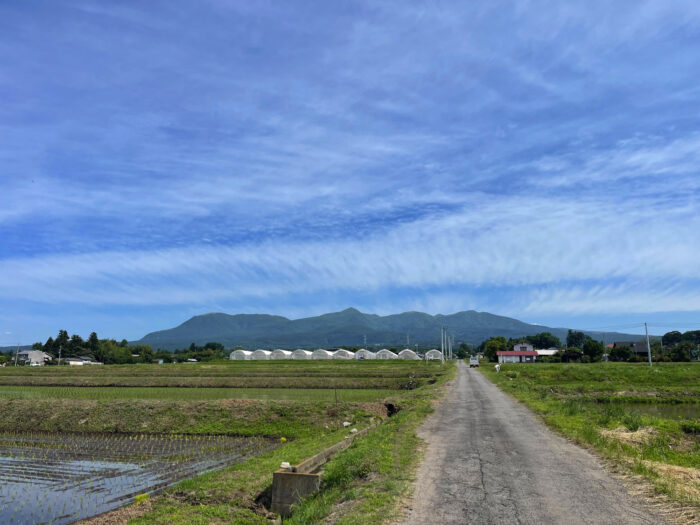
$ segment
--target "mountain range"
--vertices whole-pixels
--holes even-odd
[[[195,316],[176,327],[150,333],[134,343],[148,344],[155,348],[172,350],[187,347],[192,343],[203,345],[208,342],[218,342],[229,348],[240,346],[247,348],[303,348],[353,346],[365,345],[372,346],[405,346],[408,334],[410,345],[439,346],[441,325],[445,327],[454,338],[456,345],[463,342],[475,345],[492,336],[519,337],[544,332],[550,332],[565,342],[568,329],[529,324],[512,318],[470,310],[447,315],[433,315],[414,311],[384,316],[363,313],[352,307],[343,311],[293,320],[280,316],[264,314],[239,314],[211,313]],[[589,336],[607,343],[617,340],[636,341],[643,336],[618,333],[581,330]]]

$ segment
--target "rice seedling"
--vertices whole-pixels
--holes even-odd
[[[36,433],[0,433],[0,522],[5,524],[48,523],[60,525],[113,509],[163,489],[178,481],[240,462],[278,446],[278,441],[260,437],[129,435]]]

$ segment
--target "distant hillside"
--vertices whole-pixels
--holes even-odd
[[[13,346],[8,346],[0,347],[0,352],[5,352],[3,353],[10,352],[15,353],[18,348],[17,344]],[[32,348],[32,345],[19,345],[19,351],[28,350]]]
[[[193,343],[200,345],[210,342],[219,342],[229,348],[234,346],[272,348],[299,348],[349,346],[362,345],[366,335],[368,345],[379,344],[389,346],[405,345],[407,333],[412,344],[439,346],[440,326],[445,326],[454,337],[457,343],[465,342],[475,345],[492,336],[517,337],[548,331],[565,341],[567,329],[528,324],[515,319],[482,312],[466,311],[448,315],[431,315],[420,312],[409,312],[385,316],[362,313],[352,307],[342,311],[313,317],[291,320],[284,317],[264,314],[238,314],[210,313],[193,317],[175,328],[150,333],[134,343],[148,344],[155,348],[168,349],[184,348]],[[640,340],[642,336],[616,333],[605,333],[605,341],[624,340],[631,341]],[[598,340],[603,338],[602,332],[583,331]]]

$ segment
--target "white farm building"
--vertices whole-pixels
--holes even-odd
[[[231,352],[230,356],[230,360],[249,360],[253,359],[252,354],[254,353],[251,351],[239,349],[232,352]]]
[[[252,354],[252,359],[255,360],[270,360],[271,352],[268,350],[260,349],[256,349]]]
[[[427,352],[426,351],[425,357],[426,361],[431,361],[435,360],[440,361],[442,360],[442,354],[439,350],[435,349],[432,349]]]
[[[376,359],[396,359],[399,357],[395,353],[387,349],[380,349],[376,354]]]
[[[308,350],[301,349],[297,349],[292,352],[292,359],[297,360],[307,360],[312,359],[312,352]]]
[[[339,349],[334,352],[333,353],[333,359],[343,359],[350,360],[355,358],[355,353],[352,352],[344,349]]]
[[[333,359],[333,355],[330,351],[323,349],[316,349],[312,354],[312,359],[317,360],[329,359]]]
[[[276,349],[271,352],[270,359],[275,360],[288,359],[292,359],[292,352],[288,350],[280,349]]]
[[[374,359],[376,358],[376,354],[366,349],[362,348],[363,349],[358,350],[355,354],[356,359],[361,360],[367,360]]]
[[[421,357],[416,354],[417,353],[410,349],[403,349],[403,350],[399,352],[398,357],[399,359],[410,360],[421,360]]]

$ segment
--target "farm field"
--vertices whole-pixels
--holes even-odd
[[[181,400],[185,401],[231,399],[281,400],[294,401],[332,401],[363,402],[374,401],[401,394],[401,390],[373,389],[360,389],[282,388],[224,388],[138,387],[86,387],[0,386],[0,399],[78,399],[107,400]]]
[[[700,363],[655,363],[653,367],[643,364],[617,363],[598,363],[594,364],[504,364],[498,374],[490,366],[481,366],[480,371],[505,391],[523,402],[541,416],[549,426],[582,444],[592,447],[626,471],[646,478],[658,493],[668,496],[672,501],[695,509],[700,508]]]
[[[374,423],[380,425],[328,464],[328,470],[342,463],[343,474],[338,478],[327,476],[319,500],[304,505],[320,516],[332,512],[334,502],[351,496],[359,503],[345,512],[365,516],[389,512],[408,483],[407,467],[416,462],[414,429],[430,410],[430,401],[455,368],[434,363],[409,362],[309,362],[295,363],[275,362],[85,367],[5,368],[0,373],[0,479],[16,479],[17,484],[0,491],[0,508],[13,510],[0,522],[52,521],[66,523],[135,502],[125,510],[138,523],[266,523],[271,515],[261,502],[281,461],[298,462],[347,436],[344,420],[359,429]],[[218,380],[246,380],[276,387],[226,388],[213,386]],[[80,513],[61,515],[65,502],[73,502]],[[130,386],[80,386],[100,381],[108,384],[125,380]],[[375,498],[376,485],[386,484],[383,498]],[[37,381],[60,381],[58,386],[36,385]],[[199,449],[210,451],[205,460],[192,451]],[[48,507],[59,514],[46,516]],[[29,498],[18,498],[18,494],[32,494]]]
[[[245,437],[215,436],[167,437],[149,435],[82,435],[51,433],[17,433],[13,434],[0,434],[0,482],[0,522],[6,524],[51,523],[59,525],[104,512],[129,502],[140,494],[169,486],[182,479],[237,463],[278,446],[278,440]],[[26,504],[33,500],[37,505]]]
[[[256,388],[387,389],[391,390],[408,389],[423,385],[433,379],[434,363],[403,361],[375,361],[371,362],[339,361],[319,361],[287,362],[283,361],[239,362],[216,364],[129,365],[117,366],[53,367],[9,367],[0,369],[0,386],[154,387],[207,388]]]

